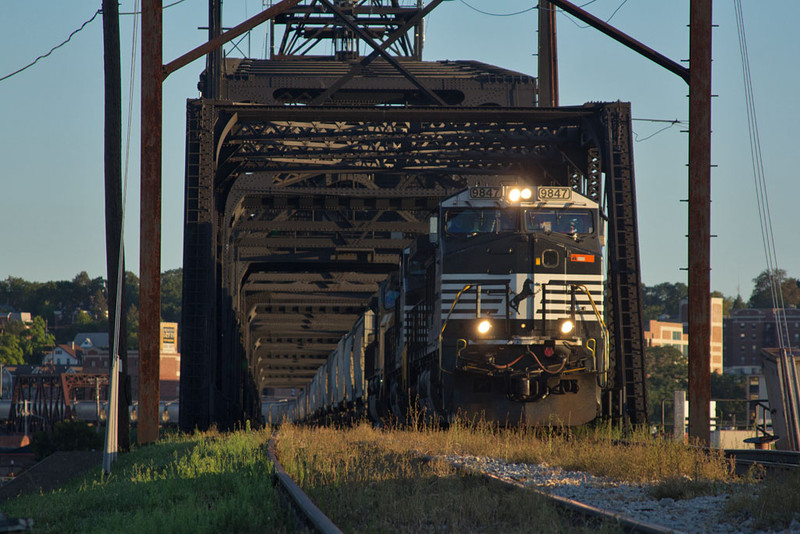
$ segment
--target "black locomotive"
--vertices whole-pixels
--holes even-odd
[[[430,232],[404,251],[398,271],[381,284],[379,294],[315,375],[309,387],[294,401],[266,406],[267,417],[301,420],[364,412],[377,421],[389,416],[402,420],[410,415],[409,410],[430,420],[447,421],[457,415],[482,418],[503,424],[551,424],[578,425],[593,420],[600,412],[600,396],[607,384],[609,335],[603,320],[603,222],[597,203],[566,187],[475,186],[442,201],[437,215],[430,218]]]

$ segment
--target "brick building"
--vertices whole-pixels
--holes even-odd
[[[685,300],[681,305],[681,322],[650,320],[644,332],[645,346],[672,346],[688,357],[688,321],[687,304]],[[711,297],[711,327],[710,368],[711,372],[723,373],[723,298]]]
[[[178,350],[177,331],[177,323],[161,323],[160,380],[159,388],[160,400],[165,401],[177,400],[179,396],[180,364],[180,354]],[[93,346],[84,348],[83,357],[83,367],[85,372],[92,373],[108,373],[110,369],[110,360],[108,347],[100,347]],[[138,399],[138,368],[139,356],[138,351],[127,351],[128,364],[128,373],[131,378],[131,386],[134,401]]]
[[[759,355],[763,349],[779,346],[776,325],[776,309],[746,309],[734,311],[730,317],[724,319],[724,338],[725,370],[746,374],[761,374],[761,360]],[[800,309],[794,308],[784,309],[789,335],[788,342],[795,347],[800,346]]]

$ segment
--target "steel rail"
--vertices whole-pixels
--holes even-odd
[[[341,530],[324,514],[291,478],[285,471],[277,458],[275,451],[275,438],[273,434],[269,441],[268,448],[268,455],[274,466],[277,478],[286,495],[291,499],[292,504],[302,515],[305,520],[318,532],[325,534],[341,534]]]
[[[626,516],[620,513],[607,510],[574,500],[531,487],[517,481],[503,478],[493,474],[475,470],[464,466],[452,465],[458,470],[479,474],[485,478],[494,480],[507,485],[533,492],[547,499],[559,507],[581,515],[615,522],[627,532],[631,532],[651,534],[673,534],[681,531],[660,525],[641,521]]]
[[[489,473],[481,473],[484,477],[498,481],[504,484],[531,491],[549,500],[559,506],[581,515],[613,521],[623,528],[627,532],[655,534],[672,534],[680,531],[667,527],[634,519],[617,512],[613,512],[571,499],[526,486],[520,482],[505,479]]]
[[[800,452],[777,450],[737,449],[727,449],[723,452],[726,458],[734,458],[736,473],[741,474],[747,471],[751,466],[758,465],[762,466],[766,474],[771,475],[789,472],[800,472]]]

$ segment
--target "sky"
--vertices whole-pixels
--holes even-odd
[[[102,22],[100,14],[65,44],[32,66],[0,82],[0,278],[19,277],[31,281],[69,280],[83,270],[93,277],[105,277],[103,142],[103,57]],[[642,280],[646,285],[686,281],[687,251],[687,159],[688,87],[680,78],[562,12],[557,17],[560,105],[605,101],[629,101],[632,107]],[[741,58],[733,1],[715,1],[713,42],[712,181],[712,290],[748,299],[755,278],[766,266],[750,152]],[[794,277],[800,277],[800,252],[795,235],[800,219],[796,208],[800,185],[793,170],[800,110],[795,94],[799,83],[800,42],[792,37],[800,12],[800,2],[782,2],[766,10],[762,1],[742,0],[752,81],[778,266]],[[447,0],[426,18],[424,60],[475,60],[536,76],[537,0]],[[60,2],[36,0],[2,0],[0,7],[0,78],[15,72],[66,39],[99,10],[101,0]],[[162,271],[182,267],[184,157],[186,100],[200,96],[196,85],[205,63],[200,59],[168,77],[164,84],[163,113]],[[677,62],[689,58],[689,0],[582,0],[586,10]],[[134,47],[134,15],[121,16],[123,91],[123,160],[127,159],[125,245],[127,269],[138,273],[139,235],[139,40]],[[202,43],[207,33],[207,0],[186,0],[164,10],[164,64]],[[226,0],[223,5],[223,25],[231,28],[262,9],[262,0]],[[260,26],[239,46],[254,59],[264,57],[266,26]],[[134,12],[134,0],[120,0],[121,13]],[[131,59],[135,59],[135,73],[131,79]],[[125,141],[130,123],[130,144]]]

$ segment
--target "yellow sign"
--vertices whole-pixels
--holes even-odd
[[[160,353],[178,353],[178,323],[172,323],[162,322],[161,325],[160,348]]]

